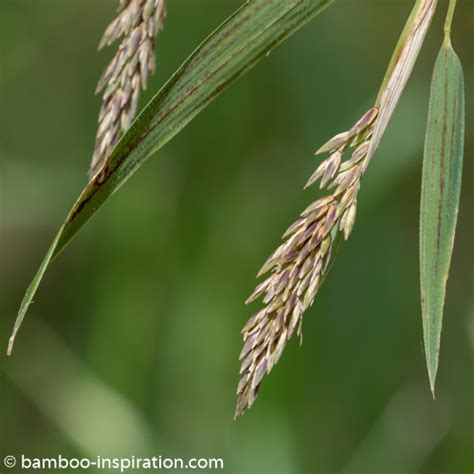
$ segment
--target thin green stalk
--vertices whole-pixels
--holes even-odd
[[[445,40],[445,41],[450,42],[451,40],[451,30],[453,19],[454,13],[456,8],[457,0],[450,0],[444,28]]]

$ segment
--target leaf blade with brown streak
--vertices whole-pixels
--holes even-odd
[[[12,351],[14,341],[27,310],[51,260],[56,257],[113,193],[117,191],[146,160],[168,142],[229,85],[243,75],[274,48],[333,2],[333,0],[256,0],[246,3],[232,15],[199,46],[150,102],[117,144],[104,167],[82,192],[69,214],[49,250],[25,295],[9,342],[8,353]]]
[[[436,62],[432,82],[424,153],[420,219],[420,269],[423,325],[425,352],[431,389],[434,397],[436,376],[438,367],[444,303],[454,241],[461,187],[464,138],[464,84],[462,66],[448,39],[444,42]]]

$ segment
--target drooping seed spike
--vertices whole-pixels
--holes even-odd
[[[108,160],[113,149],[122,135],[130,126],[136,114],[141,89],[146,88],[149,75],[153,72],[155,63],[154,38],[163,26],[165,15],[165,0],[123,0],[120,5],[118,16],[107,28],[99,44],[99,49],[121,38],[121,42],[116,54],[107,67],[99,80],[96,93],[105,89],[103,96],[103,102],[99,118],[100,125],[96,138],[96,142],[89,174],[90,182],[98,174]],[[120,104],[119,112],[109,113],[116,105]],[[102,123],[108,117],[107,126]],[[113,115],[114,119],[109,119]]]
[[[372,108],[350,131],[336,136],[317,152],[331,152],[330,156],[321,163],[308,182],[307,187],[319,179],[330,193],[309,205],[283,235],[285,242],[279,246],[263,266],[259,276],[273,269],[272,275],[254,291],[248,302],[263,296],[264,309],[252,316],[244,328],[244,348],[241,354],[242,358],[236,415],[239,416],[254,403],[264,375],[269,373],[278,361],[288,341],[294,333],[302,339],[302,321],[304,312],[312,305],[330,266],[335,248],[334,242],[338,232],[342,232],[347,240],[355,223],[357,196],[364,171],[368,145],[377,111]],[[342,162],[343,155],[349,145],[356,147],[349,161]]]

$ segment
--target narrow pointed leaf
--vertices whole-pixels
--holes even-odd
[[[462,66],[451,45],[447,39],[443,45],[436,61],[432,82],[424,155],[421,200],[420,227],[420,266],[422,310],[425,353],[431,389],[434,397],[435,381],[438,367],[444,303],[456,228],[461,186],[464,139],[464,86]]]
[[[228,86],[244,74],[275,47],[329,5],[334,0],[253,0],[247,2],[232,15],[197,48],[146,107],[117,145],[104,169],[82,192],[59,231],[23,299],[9,344],[8,353],[11,353],[15,337],[35,293],[52,259],[61,252],[64,248],[107,200],[149,157],[167,143]]]

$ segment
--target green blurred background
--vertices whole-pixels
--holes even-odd
[[[411,80],[361,190],[358,221],[350,241],[342,246],[334,267],[311,310],[305,316],[303,347],[293,339],[276,369],[265,379],[256,404],[241,420],[233,421],[242,325],[256,307],[248,308],[242,303],[254,288],[256,271],[277,244],[283,230],[318,193],[301,187],[318,162],[312,151],[337,132],[347,129],[372,103],[412,1],[340,0],[282,45],[219,98],[135,175],[52,266],[32,306],[12,359],[0,356],[0,455],[55,456],[106,456],[223,457],[226,473],[337,473],[352,474],[473,473],[474,465],[474,261],[473,188],[474,1],[460,0],[455,20],[454,45],[464,63],[467,89],[467,133],[462,203],[445,316],[437,402],[431,400],[423,356],[418,276],[418,216],[422,151],[431,71],[441,40],[446,0],[442,2]],[[93,146],[100,99],[93,95],[95,84],[113,50],[95,53],[102,32],[115,13],[115,0],[0,0],[0,79],[1,241],[0,346],[4,347],[24,291],[60,223],[83,185]],[[140,104],[144,105],[200,41],[242,2],[238,0],[170,0],[167,25],[158,42],[158,70]]]

